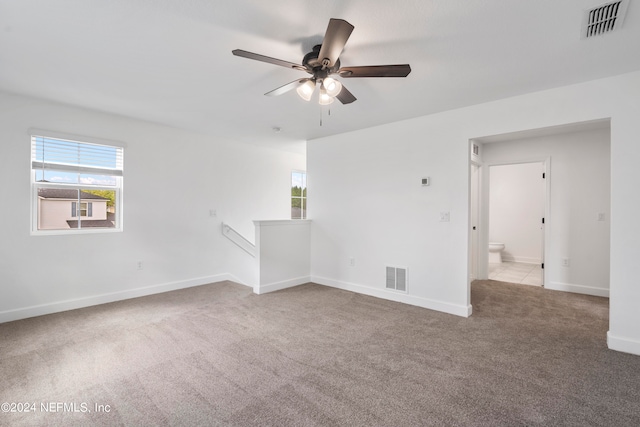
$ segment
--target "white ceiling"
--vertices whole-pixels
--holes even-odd
[[[579,36],[584,10],[607,0],[353,0],[232,0],[0,0],[0,91],[43,98],[220,136],[232,140],[286,148],[292,143],[531,92],[638,70],[640,66],[640,4],[631,0],[622,29],[600,37],[584,39]],[[308,74],[231,55],[232,50],[238,48],[296,63],[322,40],[330,17],[348,20],[355,28],[341,57],[342,66],[409,63],[413,70],[407,78],[341,79],[358,100],[351,105],[333,104],[329,115],[315,102],[306,103],[293,91],[278,97],[267,97],[262,94]]]

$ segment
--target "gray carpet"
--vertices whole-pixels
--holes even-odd
[[[640,357],[607,350],[608,300],[485,280],[472,285],[473,316],[467,319],[312,284],[259,296],[246,287],[226,282],[19,321],[0,324],[0,402],[28,403],[31,412],[0,413],[0,425],[102,425],[343,426],[473,426],[564,425],[640,426]]]

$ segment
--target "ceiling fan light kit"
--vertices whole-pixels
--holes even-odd
[[[327,92],[323,87],[321,87],[319,97],[319,104],[322,105],[328,105],[334,102],[334,97],[330,96]]]
[[[343,104],[348,104],[356,101],[356,97],[348,91],[341,82],[330,76],[335,75],[345,78],[378,77],[406,77],[411,71],[409,64],[368,66],[358,66],[341,68],[339,57],[355,26],[344,20],[331,18],[329,22],[322,44],[314,46],[313,50],[305,55],[301,65],[294,63],[238,49],[232,51],[233,55],[307,72],[312,78],[299,79],[266,93],[267,96],[278,96],[295,88],[299,96],[308,102],[314,93],[316,84],[320,83],[319,104],[324,105],[331,104],[336,98]]]
[[[315,89],[316,83],[313,79],[307,79],[306,82],[305,82],[296,89],[300,97],[306,101],[310,101],[312,95]]]
[[[342,84],[338,81],[330,77],[328,77],[323,80],[322,85],[323,87],[326,91],[327,95],[331,97],[335,97],[339,94],[342,89]]]

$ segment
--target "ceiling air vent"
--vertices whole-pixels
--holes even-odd
[[[585,12],[585,16],[583,20],[582,33],[582,38],[587,38],[596,36],[619,29],[623,22],[627,7],[628,0],[619,0],[610,2],[588,10]]]

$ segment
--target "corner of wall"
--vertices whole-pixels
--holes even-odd
[[[611,331],[607,331],[607,342],[608,348],[612,350],[636,355],[640,355],[640,341],[633,340],[633,339],[615,336],[611,334]]]

